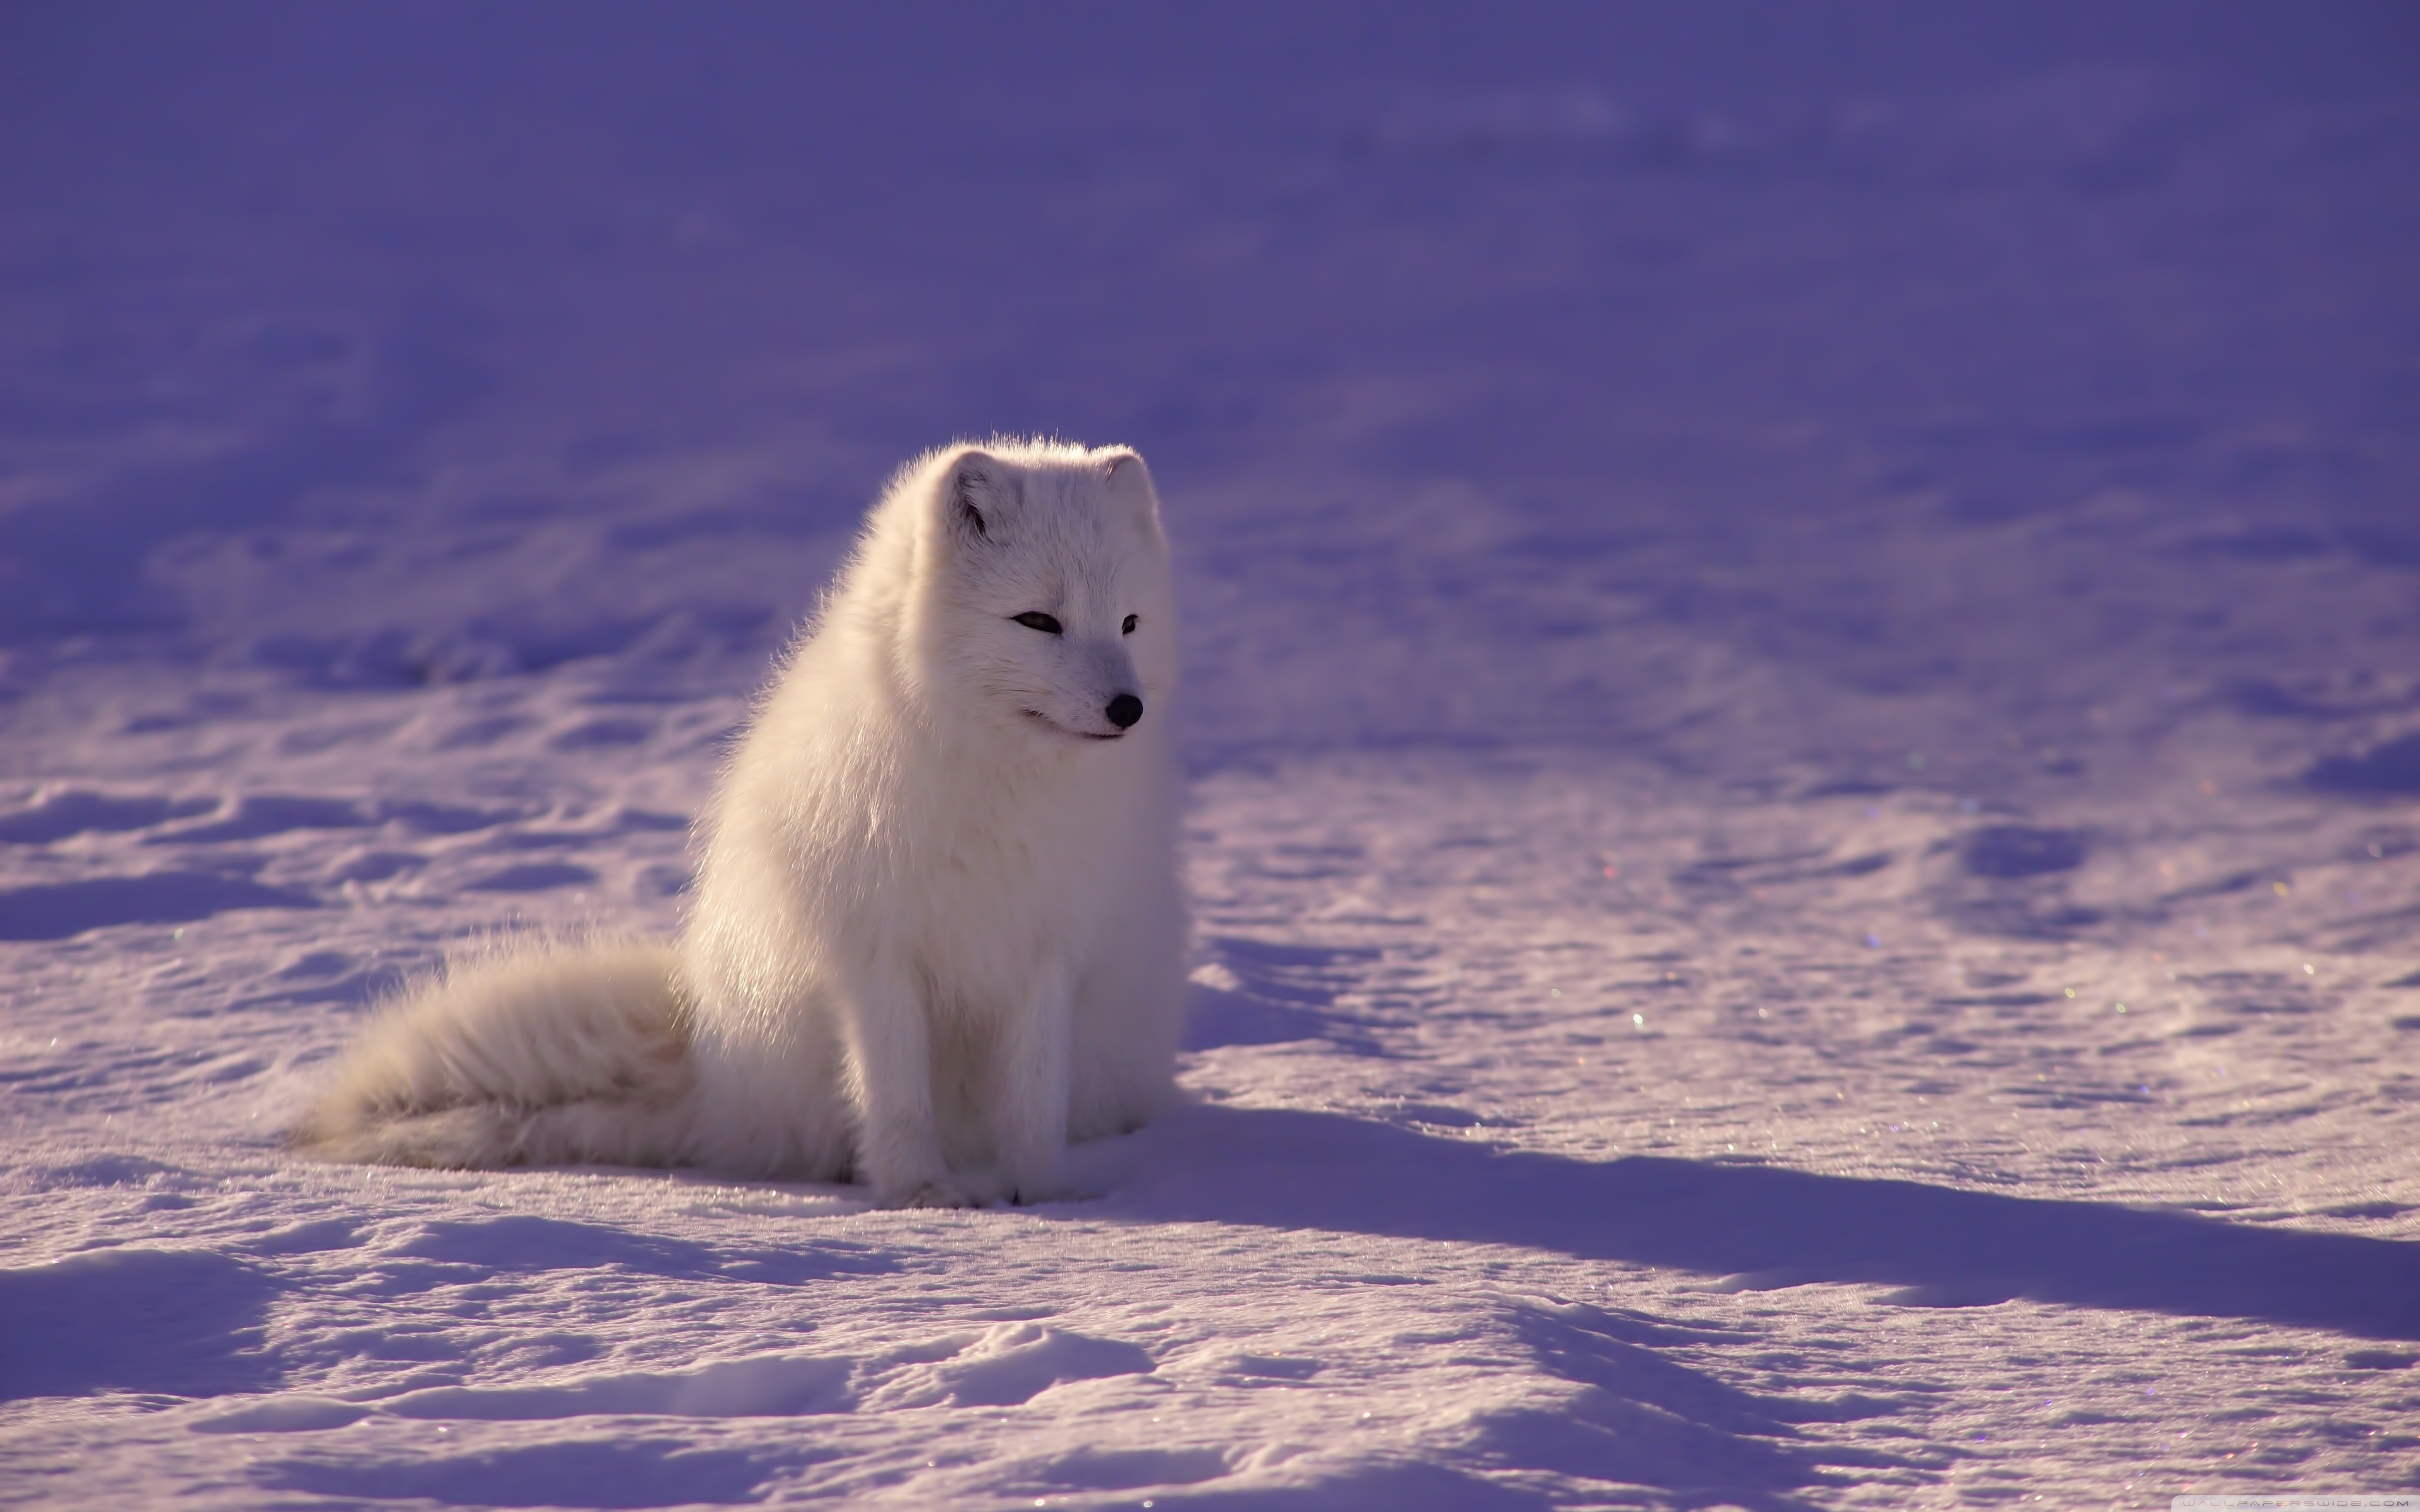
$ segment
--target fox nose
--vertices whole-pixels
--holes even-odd
[[[1106,717],[1122,731],[1131,727],[1142,717],[1143,705],[1140,698],[1130,693],[1121,693],[1110,700],[1105,708]]]

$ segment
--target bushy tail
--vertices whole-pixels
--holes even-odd
[[[385,1009],[338,1068],[334,1081],[287,1135],[295,1149],[328,1159],[450,1168],[584,1163],[657,1165],[683,1163],[689,1143],[693,1071],[675,954],[664,945],[624,942],[572,944],[521,940],[454,964]]]

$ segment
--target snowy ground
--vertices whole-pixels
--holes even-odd
[[[2420,1487],[2420,50],[2397,8],[1538,8],[1525,15],[1286,7],[1184,21],[1068,8],[974,23],[913,9],[821,29],[790,9],[137,9],[52,5],[0,22],[0,1482],[10,1505],[664,1505],[830,1501],[943,1506],[2158,1506],[2179,1492]],[[520,924],[669,930],[717,748],[888,467],[924,444],[999,426],[1140,444],[1167,493],[1186,582],[1198,970],[1182,1114],[1078,1155],[1093,1201],[962,1215],[872,1211],[853,1191],[633,1172],[416,1173],[297,1164],[274,1140],[378,991],[467,936]]]

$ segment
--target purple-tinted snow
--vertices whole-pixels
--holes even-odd
[[[939,8],[32,5],[0,17],[0,1502],[39,1505],[1714,1506],[2160,1505],[2180,1492],[2409,1490],[2420,1473],[2420,26],[2401,6]],[[1183,1113],[1076,1155],[1094,1201],[959,1216],[875,1212],[855,1191],[630,1172],[410,1173],[295,1164],[274,1138],[376,996],[462,939],[514,925],[669,930],[687,882],[685,834],[722,742],[891,466],[937,440],[998,429],[1139,445],[1167,495],[1185,592],[1196,970]]]

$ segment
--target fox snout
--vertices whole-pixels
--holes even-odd
[[[1082,656],[1085,673],[1078,687],[1089,686],[1084,712],[1079,717],[1096,738],[1116,739],[1140,723],[1146,709],[1140,689],[1140,674],[1124,645],[1115,640],[1068,648]],[[1094,722],[1106,719],[1106,729]]]

